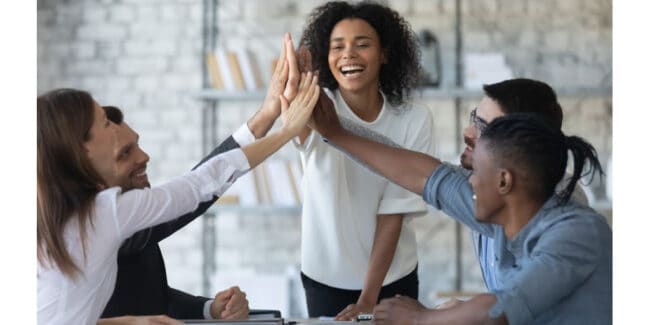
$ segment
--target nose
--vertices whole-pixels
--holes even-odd
[[[353,46],[347,45],[349,46],[345,46],[343,53],[343,58],[346,59],[352,58],[356,57],[356,53]]]
[[[466,138],[473,139],[471,140],[476,140],[477,134],[476,128],[472,125],[469,125],[463,129],[463,136]]]
[[[148,163],[148,162],[150,158],[148,154],[139,147],[137,149],[139,154],[138,156],[138,160],[137,160],[139,164]]]

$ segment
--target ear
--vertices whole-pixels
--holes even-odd
[[[513,174],[509,170],[504,168],[500,168],[499,171],[499,177],[498,190],[499,194],[504,195],[505,195],[511,192],[513,187]]]
[[[382,49],[380,57],[380,63],[383,64],[387,64],[388,62],[388,50],[386,49]]]

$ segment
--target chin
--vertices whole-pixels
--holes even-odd
[[[134,182],[133,184],[133,188],[140,189],[149,188],[150,186],[150,184],[148,180],[144,181]]]
[[[466,155],[463,153],[460,158],[460,163],[462,167],[468,170],[472,170],[472,162],[470,158]]]

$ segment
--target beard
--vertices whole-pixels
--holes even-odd
[[[460,163],[462,167],[468,170],[472,170],[472,154],[466,150],[464,150],[461,154],[460,159]],[[473,150],[475,146],[475,141],[467,137],[464,137],[464,142],[468,148],[472,149]]]

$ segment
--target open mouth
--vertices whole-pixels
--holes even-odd
[[[366,67],[359,65],[346,65],[344,66],[343,66],[339,69],[341,73],[342,74],[346,77],[350,77],[358,75],[364,71]]]
[[[133,172],[132,175],[135,179],[142,180],[146,180],[147,178],[146,168],[143,168],[143,169]]]

